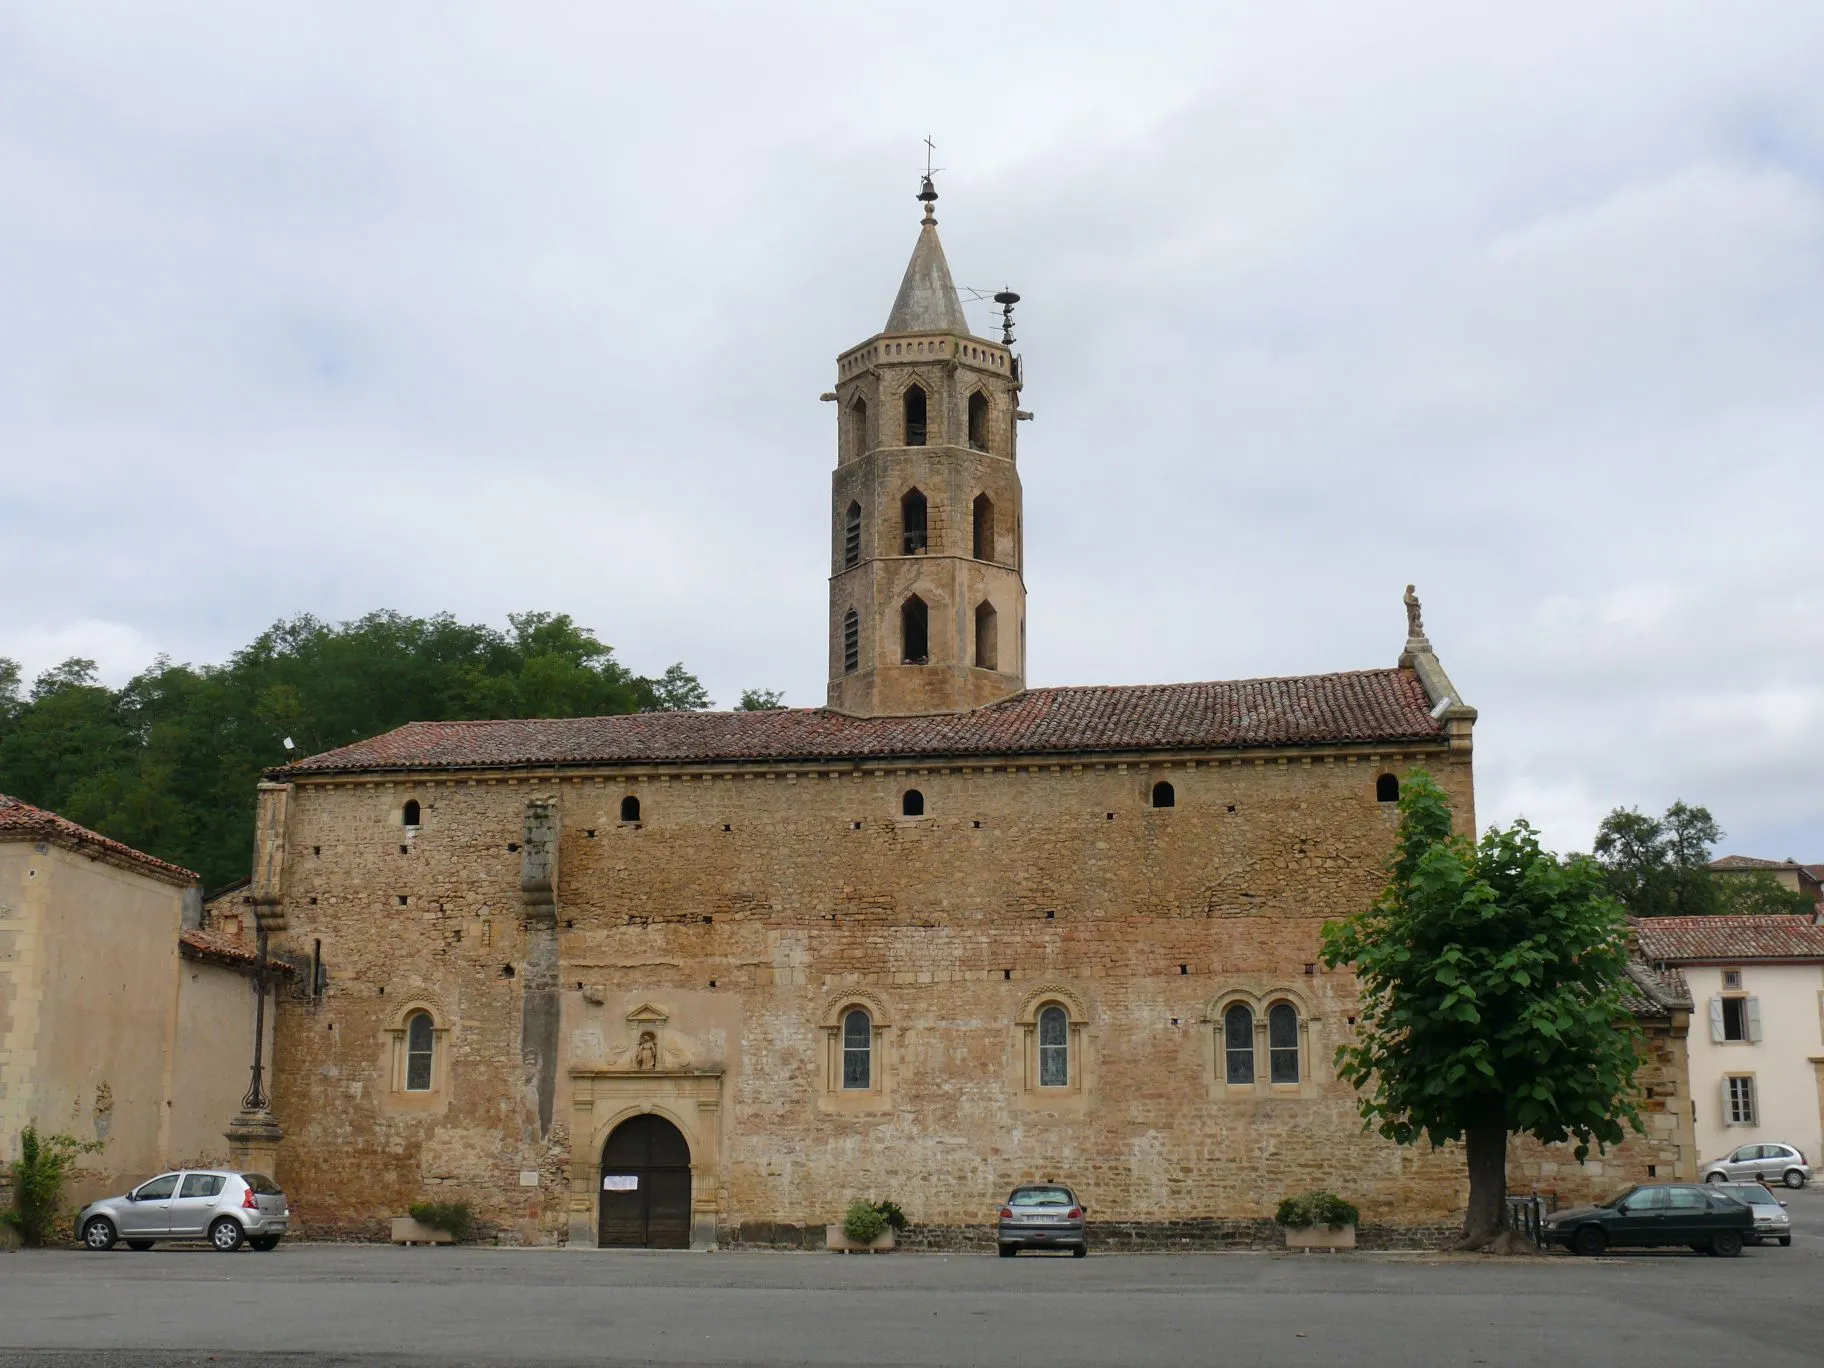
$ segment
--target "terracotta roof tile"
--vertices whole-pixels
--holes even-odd
[[[180,932],[180,951],[194,958],[205,959],[237,966],[253,967],[258,963],[257,944],[216,931],[192,928]],[[268,969],[288,974],[294,972],[292,965],[269,955],[267,961]]]
[[[1443,733],[1416,673],[1390,669],[1301,677],[1151,686],[1103,686],[1036,689],[968,712],[914,717],[857,718],[825,709],[658,713],[574,719],[421,722],[272,770],[273,777],[369,771],[716,761],[826,761],[949,756],[1061,754],[1172,749],[1222,749],[1343,743],[1439,742]]]
[[[1675,968],[1658,968],[1635,960],[1626,967],[1630,983],[1624,987],[1624,1002],[1637,1018],[1669,1018],[1672,1012],[1693,1010],[1689,987],[1681,971]]]
[[[44,841],[115,863],[133,865],[166,882],[187,885],[197,882],[197,874],[104,836],[56,814],[0,793],[0,840]]]
[[[1824,960],[1824,927],[1807,915],[1714,915],[1641,918],[1630,921],[1643,957],[1658,964],[1678,962],[1742,962],[1758,960]]]
[[[1717,871],[1774,871],[1799,869],[1804,867],[1791,861],[1763,859],[1738,855],[1728,855],[1709,862],[1707,868]]]

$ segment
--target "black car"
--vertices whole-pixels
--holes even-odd
[[[1723,1257],[1735,1257],[1754,1232],[1753,1210],[1735,1198],[1694,1184],[1647,1184],[1631,1187],[1603,1205],[1553,1213],[1544,1222],[1547,1242],[1566,1246],[1582,1256],[1599,1254],[1609,1247],[1681,1246]]]

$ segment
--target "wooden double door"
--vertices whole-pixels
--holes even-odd
[[[691,1174],[688,1142],[676,1126],[659,1115],[648,1113],[630,1118],[614,1129],[603,1148],[598,1244],[605,1247],[689,1248],[691,1230]]]

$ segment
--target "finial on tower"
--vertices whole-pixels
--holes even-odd
[[[934,173],[943,168],[935,168],[932,164],[935,144],[929,134],[924,141],[927,148],[927,163],[922,175],[921,189],[916,198],[924,203],[925,209],[922,226],[935,226],[934,205],[938,197],[933,181]]]

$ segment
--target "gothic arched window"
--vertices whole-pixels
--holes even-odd
[[[973,554],[975,559],[985,561],[995,560],[995,519],[993,502],[984,492],[973,501]]]
[[[1378,802],[1387,803],[1397,803],[1400,796],[1399,779],[1394,775],[1389,773],[1380,775],[1376,781],[1376,797]]]
[[[1168,808],[1175,807],[1175,788],[1170,782],[1161,780],[1153,785],[1151,796],[1151,805],[1155,808]]]
[[[857,611],[851,608],[845,615],[843,622],[843,672],[847,674],[856,672],[859,665],[859,620]]]
[[[992,670],[998,668],[997,625],[997,613],[991,603],[985,600],[975,609],[975,667]]]
[[[908,598],[902,607],[901,617],[902,637],[902,661],[907,664],[920,665],[927,664],[929,659],[928,608],[924,601],[915,594]]]
[[[1254,1014],[1251,1008],[1241,1003],[1235,1003],[1223,1013],[1225,1080],[1230,1085],[1252,1085],[1255,1080]]]
[[[622,798],[620,805],[620,821],[624,823],[634,823],[641,821],[641,807],[639,797],[630,795]]]
[[[428,1012],[420,1011],[411,1015],[406,1026],[406,1063],[405,1090],[416,1092],[430,1091],[432,1086],[434,1053],[434,1034],[432,1018]]]
[[[986,395],[978,389],[970,395],[967,408],[968,444],[973,450],[986,452],[989,448],[988,440],[989,402]]]
[[[417,799],[408,799],[403,806],[401,816],[402,824],[409,827],[418,827],[421,823],[421,806]]]
[[[845,1014],[842,1021],[842,1088],[846,1090],[866,1090],[872,1087],[872,1053],[873,1035],[872,1020],[868,1012],[861,1008],[854,1008]]]
[[[903,400],[905,431],[905,446],[924,446],[927,442],[927,397],[923,388],[915,384],[906,389]]]
[[[843,566],[846,570],[859,564],[861,545],[861,505],[857,502],[851,502],[845,513],[843,551]]]
[[[915,487],[903,494],[901,501],[902,542],[903,554],[911,555],[924,552],[927,547],[927,497]]]
[[[1064,1007],[1053,1003],[1043,1008],[1038,1016],[1039,1083],[1041,1087],[1069,1087],[1069,1016]]]
[[[1283,1001],[1274,1004],[1268,1011],[1268,1034],[1270,1081],[1275,1084],[1297,1084],[1301,1079],[1298,1010],[1291,1004]]]

